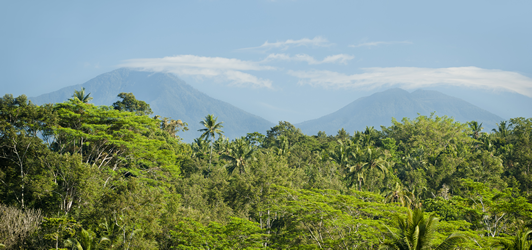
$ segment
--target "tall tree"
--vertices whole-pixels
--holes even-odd
[[[73,95],[73,99],[77,99],[84,103],[87,103],[94,98],[90,97],[90,93],[89,93],[85,95],[85,89],[83,86],[82,89],[78,91],[79,90],[75,90]]]
[[[210,155],[209,164],[211,164],[212,160],[212,148],[214,143],[215,137],[216,134],[220,135],[224,132],[220,129],[223,128],[222,122],[217,123],[217,121],[218,117],[215,118],[212,114],[210,114],[205,117],[203,121],[200,121],[200,125],[201,123],[205,128],[197,130],[204,133],[199,137],[206,140],[211,139],[211,144]]]

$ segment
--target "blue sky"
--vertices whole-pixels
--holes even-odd
[[[392,87],[414,90],[418,88],[435,89],[467,100],[506,118],[518,116],[532,117],[532,45],[532,1],[299,1],[295,0],[259,1],[1,1],[0,3],[0,67],[2,94],[37,96],[67,86],[82,83],[100,74],[125,66],[176,73],[188,83],[210,95],[274,122],[285,120],[295,123],[315,118],[333,112],[360,97]]]

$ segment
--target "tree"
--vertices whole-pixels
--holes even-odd
[[[513,126],[506,121],[502,121],[499,123],[497,123],[497,129],[492,129],[493,132],[499,136],[503,138],[510,134],[509,133],[512,127]]]
[[[469,126],[472,130],[472,134],[471,136],[475,139],[479,139],[481,134],[481,132],[483,129],[482,124],[484,123],[480,123],[480,124],[476,121],[472,121],[468,123]]]
[[[280,136],[285,136],[287,140],[289,148],[291,147],[299,141],[304,135],[299,128],[297,128],[293,125],[288,122],[284,121],[280,121],[279,124],[271,128],[267,132],[266,138],[264,140],[263,145],[268,147],[274,145]]]
[[[203,121],[200,122],[205,128],[197,130],[204,133],[199,137],[205,140],[211,139],[211,144],[210,155],[209,164],[211,164],[212,160],[212,151],[213,145],[215,138],[215,134],[218,134],[219,136],[224,132],[220,129],[223,128],[222,122],[217,123],[217,121],[218,117],[214,118],[214,116],[210,114],[205,117]]]
[[[350,172],[362,173],[367,170],[371,170],[376,169],[384,174],[388,174],[388,169],[392,167],[395,163],[388,161],[386,154],[379,148],[368,147],[365,149],[360,151],[360,156],[356,158],[363,160],[350,167]],[[361,190],[361,183],[359,177],[359,190]]]
[[[237,139],[230,144],[227,150],[223,155],[224,158],[228,159],[234,163],[227,168],[230,174],[236,169],[238,169],[240,174],[242,174],[245,172],[245,168],[247,164],[248,160],[253,159],[254,149],[248,144],[246,140],[242,138],[243,139]]]
[[[205,226],[200,223],[189,218],[185,218],[179,222],[171,232],[173,244],[172,249],[260,249],[263,245],[263,240],[267,237],[256,223],[243,219],[235,217],[231,217],[228,225],[221,225],[215,222],[212,222]]]
[[[90,97],[90,93],[89,92],[86,96],[85,93],[85,89],[83,86],[82,89],[78,91],[79,90],[75,90],[73,96],[72,94],[73,99],[77,99],[84,103],[87,103],[94,98]]]
[[[39,210],[28,209],[24,211],[20,209],[0,204],[0,240],[3,245],[10,249],[14,249],[18,245],[24,246],[24,240],[30,236],[34,232],[38,229],[42,219],[41,211]]]
[[[188,131],[188,124],[185,122],[180,121],[182,120],[174,120],[167,117],[164,117],[161,122],[161,129],[171,135],[172,137],[177,138],[177,137],[176,133],[180,131]],[[160,117],[156,115],[153,119],[159,119]]]
[[[500,191],[494,188],[490,188],[486,183],[476,182],[469,179],[463,179],[462,184],[465,189],[462,195],[463,198],[467,199],[469,212],[472,222],[476,221],[480,227],[484,229],[488,237],[497,237],[513,224],[516,221],[523,220],[532,217],[532,206],[525,197],[521,196],[518,188],[506,188]]]
[[[245,140],[249,142],[249,144],[253,147],[260,147],[263,143],[266,137],[266,136],[258,132],[254,132],[252,133],[247,133]]]
[[[509,242],[505,241],[501,241],[496,245],[502,246],[504,250],[527,250],[532,249],[532,241],[528,240],[529,235],[532,234],[532,230],[524,231],[519,230],[513,240]]]
[[[138,115],[148,115],[153,114],[153,112],[150,107],[150,105],[143,101],[139,100],[138,101],[132,93],[127,93],[121,92],[123,93],[118,94],[118,97],[123,99],[120,101],[116,102],[112,105],[114,109],[122,111],[127,111],[136,113]]]
[[[37,106],[28,101],[26,96],[22,95],[16,98],[7,93],[0,101],[0,200],[5,204],[11,204],[18,203],[23,210],[27,205],[36,199],[48,196],[51,182],[48,174],[45,169],[41,167],[42,162],[38,156],[49,151],[46,145],[41,138],[46,139],[51,133],[50,128],[56,121],[57,117],[52,110],[51,105]]]
[[[76,238],[69,238],[64,242],[65,247],[69,247],[73,248],[75,247],[79,250],[92,250],[99,249],[101,245],[102,246],[104,242],[110,242],[109,238],[104,237],[100,238],[96,237],[96,235],[93,231],[89,229],[89,230],[82,229],[80,235]]]
[[[438,219],[431,215],[426,219],[421,208],[417,208],[413,210],[409,209],[407,211],[407,217],[404,219],[397,217],[397,222],[399,226],[399,233],[395,234],[392,230],[388,229],[391,236],[391,240],[383,243],[383,246],[389,249],[410,250],[418,250],[431,249],[431,243],[438,223]],[[466,237],[458,234],[452,234],[435,248],[436,250],[451,249],[458,243]]]
[[[349,133],[346,132],[344,128],[340,128],[342,129],[338,130],[336,137],[336,139],[341,140],[345,140],[350,138],[350,137]]]

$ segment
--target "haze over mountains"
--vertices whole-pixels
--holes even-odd
[[[218,117],[218,121],[223,121],[225,136],[232,138],[243,136],[250,132],[256,132],[264,133],[275,124],[262,118],[242,110],[228,103],[212,98],[190,86],[173,74],[167,73],[158,73],[122,68],[98,76],[85,83],[68,87],[30,99],[37,104],[63,102],[70,98],[74,91],[84,87],[93,97],[92,103],[96,105],[110,105],[117,100],[118,92],[132,92],[138,99],[148,102],[155,114],[181,120],[188,123],[190,130],[178,133],[185,141],[190,142],[201,134],[197,130],[201,128],[200,121],[208,114],[213,114]],[[419,90],[410,93],[404,90],[396,88],[374,94],[370,96],[357,99],[348,105],[335,112],[319,118],[294,125],[307,134],[315,134],[319,131],[325,131],[328,135],[336,134],[339,129],[343,128],[350,133],[356,130],[362,130],[367,126],[373,126],[378,129],[381,125],[389,126],[393,117],[400,121],[403,117],[416,118],[418,114],[427,115],[435,111],[438,116],[446,115],[462,122],[474,120],[482,122],[485,127],[484,131],[488,131],[496,126],[503,118],[489,112],[460,99],[443,94],[437,91]]]

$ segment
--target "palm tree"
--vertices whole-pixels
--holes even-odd
[[[349,172],[350,170],[351,175],[357,174],[358,180],[359,190],[361,191],[363,175],[363,172],[367,170],[376,169],[383,173],[383,174],[387,174],[389,169],[393,166],[393,163],[387,160],[387,157],[383,151],[379,148],[368,147],[364,150],[361,150],[358,158],[361,160],[354,165],[349,167]]]
[[[237,139],[231,143],[228,147],[227,151],[223,155],[224,158],[229,160],[234,163],[227,168],[230,174],[236,169],[238,169],[240,174],[243,174],[248,161],[254,159],[253,155],[255,151],[253,147],[250,146],[248,142],[244,139]]]
[[[104,237],[100,238],[97,238],[95,233],[90,230],[88,230],[82,229],[81,233],[79,236],[79,240],[74,238],[70,238],[65,241],[64,245],[67,247],[75,248],[79,250],[91,250],[100,248],[101,245],[105,242],[110,242],[109,238]]]
[[[75,90],[73,96],[72,94],[73,99],[77,99],[81,101],[83,103],[87,103],[94,98],[90,97],[90,93],[89,92],[86,96],[85,93],[85,89],[83,86],[82,89],[78,91],[79,90]]]
[[[207,142],[199,138],[195,138],[191,145],[191,146],[193,153],[193,157],[197,157],[204,158],[204,154],[205,156],[209,150],[209,146],[210,147]]]
[[[532,230],[524,231],[519,230],[517,234],[513,240],[514,241],[508,242],[502,241],[497,244],[498,246],[502,246],[504,250],[528,250],[532,249],[532,241],[528,240],[528,235],[532,234]]]
[[[492,131],[498,135],[503,138],[507,136],[508,135],[511,128],[511,124],[510,126],[507,121],[502,121],[499,123],[497,123],[498,128],[496,129],[492,129]]]
[[[329,159],[332,160],[337,163],[340,167],[344,168],[349,165],[350,155],[349,156],[351,150],[350,145],[344,145],[343,141],[339,139],[338,141],[339,147],[338,147],[334,150],[329,151]]]
[[[279,135],[275,140],[276,145],[272,147],[277,153],[279,155],[285,155],[289,153],[290,149],[290,143],[288,137],[284,135]]]
[[[223,128],[222,122],[217,123],[217,121],[218,117],[214,118],[214,116],[210,114],[205,117],[203,121],[200,122],[205,128],[197,130],[204,133],[199,137],[205,140],[211,139],[211,144],[210,155],[209,164],[211,164],[212,158],[212,151],[213,145],[215,138],[215,134],[221,135],[224,132],[220,129]]]
[[[389,241],[383,243],[382,248],[386,249],[409,250],[420,250],[431,249],[431,244],[439,219],[431,215],[426,219],[423,213],[423,209],[417,208],[413,209],[415,210],[407,209],[407,217],[404,219],[398,217],[397,220],[399,227],[399,234],[395,234],[388,228],[391,238]],[[458,243],[466,237],[458,234],[452,234],[445,239],[442,243],[435,248],[437,250],[452,249]]]
[[[483,123],[480,123],[480,124],[476,121],[471,121],[470,123],[469,121],[469,126],[472,130],[472,132],[473,132],[471,136],[475,139],[479,139],[481,131],[482,131],[483,127],[482,128]]]
[[[400,203],[402,207],[410,207],[412,204],[414,199],[410,197],[414,197],[414,193],[410,192],[398,182],[396,182],[395,188],[386,193],[384,197],[386,202],[396,202]]]

